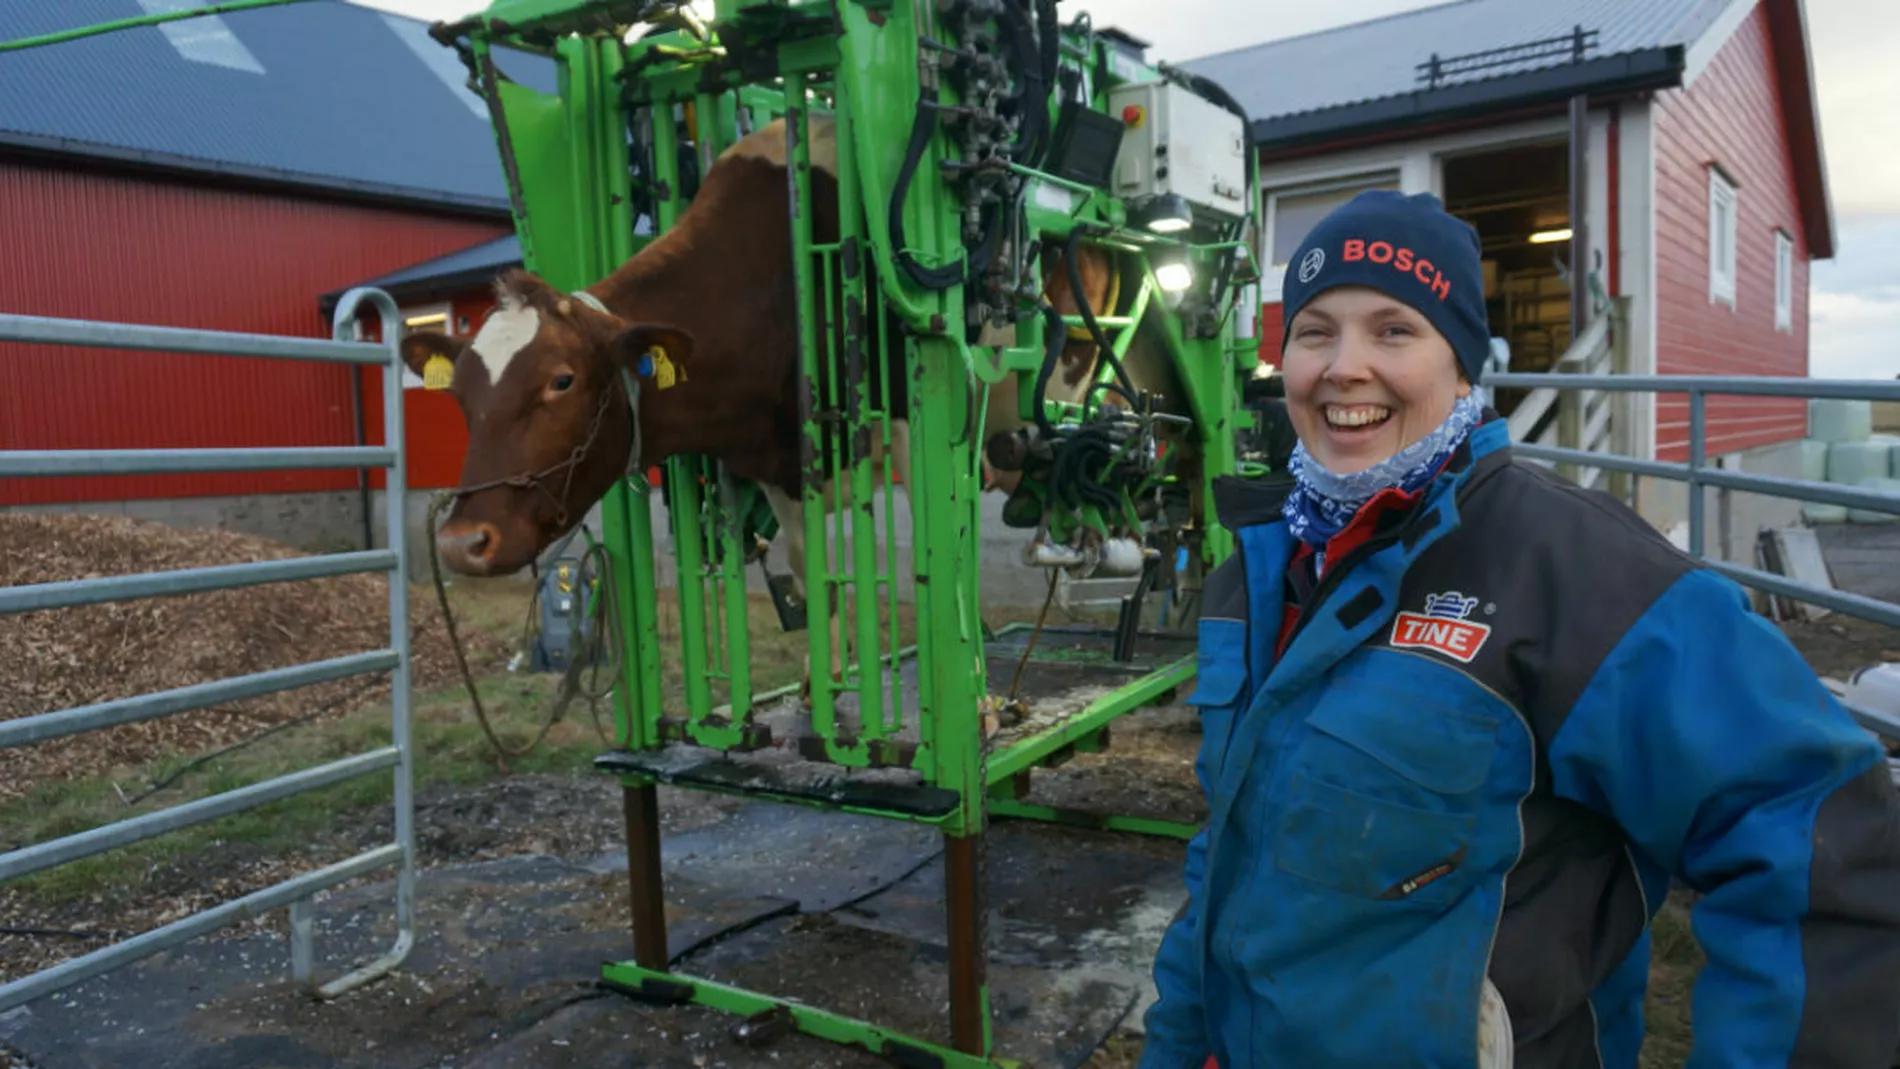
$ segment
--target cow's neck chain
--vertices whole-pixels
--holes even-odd
[[[641,439],[638,403],[640,390],[638,378],[627,368],[623,367],[618,372],[627,402],[631,427],[629,455],[625,475],[632,482],[640,472]],[[585,290],[577,290],[570,295],[603,314],[613,315],[600,299]],[[649,488],[644,476],[640,475],[638,485],[643,493]]]
[[[568,519],[565,503],[575,469],[591,450],[603,427],[615,392],[610,389],[603,392],[592,417],[586,437],[565,459],[536,472],[518,474],[473,485],[455,487],[444,495],[451,501],[485,490],[503,486],[536,489],[549,496],[555,506],[557,527],[566,528]],[[620,368],[619,377],[627,402],[631,423],[631,434],[627,472],[630,482],[638,470],[641,451],[638,405],[639,391],[637,378],[626,368]],[[572,296],[604,314],[612,315],[596,297],[584,291],[575,291]],[[545,481],[556,473],[563,474],[562,490],[557,496],[548,490]],[[643,492],[647,481],[641,477],[637,481]]]

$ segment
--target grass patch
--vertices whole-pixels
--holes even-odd
[[[1651,924],[1651,968],[1645,1004],[1646,1041],[1640,1059],[1641,1069],[1675,1069],[1685,1063],[1692,1047],[1691,1006],[1693,985],[1705,960],[1691,929],[1689,908],[1679,894],[1672,894]]]
[[[259,738],[243,747],[207,760],[195,753],[162,753],[139,765],[107,769],[93,777],[43,782],[0,806],[1,847],[54,840],[102,825],[218,794],[387,746],[392,741],[389,705],[380,701]],[[92,898],[103,903],[137,892],[157,867],[238,844],[251,855],[279,855],[306,848],[348,821],[392,801],[393,775],[383,771],[12,880],[3,886],[47,905]],[[415,789],[481,784],[500,776],[493,750],[459,682],[413,694],[412,729]],[[543,730],[560,678],[470,664],[491,724],[505,746],[518,750]],[[564,773],[587,776],[602,746],[585,699],[576,698],[538,746],[507,764],[513,774]],[[451,605],[464,636],[483,631],[513,644],[520,636],[528,599],[527,585],[514,580],[463,581],[450,590]],[[769,600],[758,596],[748,605],[754,685],[760,690],[797,683],[803,665],[804,635],[781,631]],[[662,691],[670,708],[684,704],[684,679],[676,656],[663,660]],[[661,611],[661,642],[669,651],[678,647],[677,611]],[[611,703],[600,704],[601,725],[611,739],[613,724]],[[170,779],[168,787],[140,797]]]

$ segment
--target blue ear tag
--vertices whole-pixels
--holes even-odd
[[[650,351],[643,354],[637,368],[637,374],[643,378],[650,378],[653,373],[653,359]]]

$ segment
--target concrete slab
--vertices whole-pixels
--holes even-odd
[[[1874,524],[1817,525],[1815,531],[1837,589],[1900,604],[1900,525]]]
[[[303,1067],[406,1069],[603,1066],[853,1069],[883,1064],[867,1053],[796,1035],[754,1049],[727,1034],[735,1019],[700,1008],[647,1006],[597,986],[600,963],[630,957],[624,856],[606,855],[583,865],[537,855],[427,871],[418,882],[418,946],[398,973],[332,1003],[317,1002],[290,982],[285,935],[253,928],[201,939],[0,1017],[0,1042],[17,1048],[37,1069]],[[677,970],[819,1005],[941,1042],[948,1040],[939,833],[910,823],[756,802],[709,826],[663,839],[670,946]],[[1154,946],[1177,904],[1180,843],[1007,824],[990,833],[992,988],[998,1039],[1006,1053],[1038,1066],[1077,1066],[1144,998]],[[316,906],[319,980],[386,950],[393,933],[390,884],[383,881],[334,894]]]

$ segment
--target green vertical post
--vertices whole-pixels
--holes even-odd
[[[744,572],[744,547],[743,542],[746,501],[733,477],[722,469],[719,474],[719,497],[728,525],[727,551],[722,559],[721,584],[724,604],[726,669],[728,685],[728,702],[735,721],[742,722],[750,718],[753,700],[749,660],[750,651],[749,608]]]
[[[866,249],[856,162],[841,155],[838,168],[839,232],[839,262],[844,322],[844,357],[847,369],[854,365],[862,376],[845,403],[854,463],[851,471],[852,603],[855,610],[859,707],[865,738],[885,738],[901,719],[901,704],[892,706],[897,714],[887,721],[883,688],[879,620],[880,587],[886,585],[877,560],[876,488],[890,486],[890,420],[898,414],[890,411],[887,388],[875,397],[866,387],[870,367],[884,368],[878,361],[883,353],[867,349],[869,321],[881,312],[866,305]],[[841,78],[833,86],[838,144],[850,145],[857,132],[852,118],[855,101]],[[887,473],[874,484],[868,455],[874,444],[885,451]]]
[[[792,229],[792,250],[795,308],[800,355],[797,389],[800,393],[801,432],[807,452],[800,477],[805,560],[794,564],[805,568],[812,731],[829,746],[835,738],[835,689],[830,676],[831,647],[830,618],[832,595],[823,502],[813,469],[823,454],[825,430],[819,420],[821,405],[816,281],[810,252],[813,240],[807,93],[807,76],[802,70],[784,73],[786,130],[789,143],[787,177]]]
[[[732,477],[719,464],[707,463],[708,474],[716,480],[715,495],[725,522],[708,528],[707,538],[724,540],[717,573],[712,579],[723,614],[723,628],[714,628],[722,648],[722,660],[728,686],[727,702],[736,721],[744,722],[751,714],[752,694],[750,671],[749,605],[745,583],[744,498]],[[714,94],[703,90],[695,96],[695,135],[702,177],[727,146],[736,124],[737,99],[732,92]]]
[[[710,690],[706,677],[709,666],[706,640],[703,543],[699,522],[702,506],[697,457],[673,457],[668,460],[669,515],[676,560],[675,594],[679,612],[679,654],[684,681],[689,721],[696,724],[711,710]],[[655,231],[662,234],[674,227],[684,208],[679,181],[677,126],[673,114],[674,104],[669,100],[659,100],[649,109],[653,119],[654,178],[666,194],[655,198]]]

